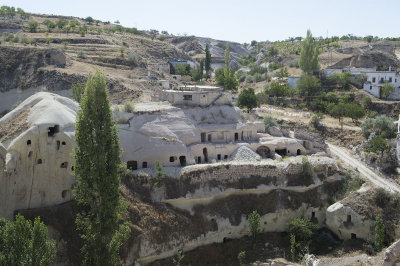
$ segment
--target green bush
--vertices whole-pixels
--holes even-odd
[[[15,218],[15,221],[10,221],[0,218],[0,265],[49,265],[53,260],[56,254],[56,245],[55,241],[48,238],[48,230],[45,224],[41,221],[39,217],[35,218],[33,223],[22,216],[18,214]]]
[[[380,98],[385,98],[385,99],[389,97],[395,90],[394,86],[391,84],[386,84],[382,86],[380,90]]]
[[[249,110],[250,110],[258,106],[259,105],[253,88],[247,88],[249,89],[245,89],[239,94],[238,101],[238,106],[241,108],[246,108]]]
[[[383,222],[380,216],[376,216],[375,223],[375,239],[374,243],[376,248],[377,248],[378,252],[382,250],[385,246],[384,240],[385,234],[385,227]]]
[[[264,118],[264,122],[266,131],[268,131],[269,127],[276,126],[278,126],[277,120],[271,116],[267,115]]]
[[[381,136],[385,138],[392,138],[396,136],[396,131],[397,129],[393,119],[384,115],[380,115],[375,118],[365,120],[361,125],[362,135],[363,133],[364,137],[368,138],[371,133],[374,132]]]
[[[87,57],[85,52],[81,50],[79,50],[77,54],[78,58],[85,59]]]
[[[260,222],[260,215],[255,209],[253,212],[248,215],[248,220],[250,227],[251,234],[253,239],[253,242],[256,242],[257,236],[259,232]]]
[[[364,151],[369,152],[377,153],[380,152],[382,157],[385,151],[390,151],[390,147],[387,142],[383,137],[379,136],[376,136],[372,138],[369,147],[365,148]]]
[[[304,217],[299,217],[290,221],[288,228],[288,232],[290,237],[292,259],[295,260],[296,256],[303,257],[307,252],[308,254],[309,247],[312,241],[312,239],[318,227],[318,226],[310,221]]]
[[[246,253],[245,251],[241,251],[239,252],[237,257],[239,261],[239,265],[244,265],[245,263]]]
[[[280,68],[280,65],[278,63],[272,62],[268,64],[268,69],[269,71],[273,71]]]
[[[123,110],[126,112],[132,112],[134,110],[134,106],[133,106],[132,102],[128,101],[127,100],[124,104]]]
[[[138,62],[137,58],[135,54],[131,52],[129,52],[127,56],[127,59],[130,65],[133,66],[138,66]]]
[[[312,181],[312,180],[314,173],[314,168],[311,162],[310,163],[308,159],[305,155],[302,159],[301,171],[300,174],[303,179],[308,181]]]
[[[295,90],[290,88],[288,84],[286,83],[273,82],[269,84],[269,90],[267,85],[266,87],[265,85],[266,93],[267,93],[272,96],[283,97],[287,96],[291,96],[295,94]]]
[[[309,125],[312,129],[318,129],[322,120],[324,119],[324,115],[321,113],[317,113],[315,114],[310,118]]]

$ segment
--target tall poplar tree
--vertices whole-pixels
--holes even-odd
[[[207,78],[208,78],[211,70],[211,54],[209,49],[209,45],[207,43],[206,45],[205,54],[206,52],[205,61],[205,69]]]
[[[317,43],[314,39],[312,35],[310,30],[307,30],[307,36],[302,43],[302,44],[299,61],[299,65],[300,67],[303,71],[305,75],[311,75],[316,71],[319,69],[319,64],[318,60],[319,52],[319,48]]]
[[[75,133],[76,144],[75,155],[75,166],[76,188],[73,193],[77,202],[84,210],[77,215],[76,223],[84,243],[82,249],[84,257],[83,265],[116,265],[119,261],[119,248],[129,235],[129,229],[127,225],[121,223],[121,216],[124,210],[119,190],[120,182],[119,170],[120,166],[120,149],[116,126],[112,119],[112,114],[108,97],[108,92],[104,75],[98,69],[94,75],[89,75],[84,94],[80,102],[80,108],[77,119]]]

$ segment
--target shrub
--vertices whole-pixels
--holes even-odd
[[[374,197],[375,202],[378,206],[382,208],[386,206],[391,200],[391,193],[383,188],[380,188],[376,189]]]
[[[377,248],[378,252],[382,250],[385,246],[384,241],[385,231],[385,227],[383,222],[380,216],[376,216],[375,223],[375,239],[374,243],[376,248]]]
[[[382,157],[385,151],[390,151],[390,147],[387,142],[383,137],[379,136],[376,136],[371,139],[370,147],[363,149],[367,152],[373,152],[375,153],[380,152]]]
[[[238,106],[242,108],[246,107],[249,111],[250,110],[258,106],[259,105],[253,88],[247,88],[249,89],[245,89],[239,94],[238,101]]]
[[[315,94],[319,91],[321,87],[321,83],[319,79],[313,76],[309,75],[304,75],[298,80],[297,85],[297,89],[304,95],[306,95],[311,96]]]
[[[347,186],[347,191],[355,191],[359,189],[365,182],[360,176],[357,176],[348,181]]]
[[[269,71],[273,71],[281,67],[280,66],[278,63],[272,62],[268,64],[268,69]]]
[[[126,112],[132,112],[134,110],[134,106],[133,105],[130,101],[126,101],[124,104],[123,110]]]
[[[361,125],[362,133],[367,139],[371,133],[374,132],[383,137],[387,138],[391,138],[396,136],[396,131],[397,129],[393,119],[384,115],[381,115],[375,118],[365,120]]]
[[[359,119],[360,119],[365,116],[366,112],[364,108],[355,103],[348,103],[344,105],[345,114],[346,116],[351,118],[354,123],[357,123]]]
[[[366,98],[365,96],[362,100],[362,104],[365,108],[369,107],[370,103],[371,105],[372,100],[368,95]]]
[[[119,47],[119,50],[121,57],[124,57],[125,47]]]
[[[81,50],[79,50],[77,54],[78,58],[85,59],[87,57],[85,52]]]
[[[132,66],[136,66],[138,65],[138,61],[136,56],[133,52],[129,52],[127,56],[127,59],[130,65]]]
[[[259,232],[260,222],[260,214],[255,210],[250,214],[248,215],[248,219],[250,227],[251,234],[253,239],[253,242],[256,242],[256,239]]]
[[[18,214],[15,218],[15,221],[9,221],[5,219],[0,219],[0,265],[49,265],[54,259],[56,252],[56,245],[55,241],[48,238],[48,230],[45,224],[41,221],[39,217],[35,218],[33,223],[22,216]]]
[[[272,82],[270,85],[269,90],[266,90],[267,93],[273,96],[282,97],[288,96],[290,95],[294,95],[295,91],[289,87],[290,86],[286,83],[282,84],[277,82]],[[267,89],[268,87],[264,87]]]
[[[295,259],[297,254],[301,256],[307,253],[313,237],[317,229],[317,225],[313,223],[304,217],[298,217],[290,221],[288,228],[288,232],[290,236],[291,248],[291,253],[293,258]]]
[[[309,162],[307,157],[303,157],[302,159],[301,172],[300,174],[301,176],[304,180],[311,181],[313,177],[314,173],[314,168],[311,162]]]
[[[52,41],[50,38],[46,38],[45,41],[45,42],[48,46]]]
[[[309,122],[309,127],[311,127],[313,129],[318,129],[322,120],[324,119],[324,115],[321,113],[318,113],[314,114],[311,118]]]
[[[37,32],[37,29],[39,25],[38,22],[34,21],[28,23],[28,28],[29,32],[33,33]]]
[[[395,90],[394,86],[391,84],[386,84],[382,86],[380,92],[380,98],[388,98]]]
[[[71,85],[72,92],[72,96],[71,96],[75,101],[79,103],[81,99],[83,96],[85,88],[85,84],[83,83],[76,83]]]
[[[264,118],[264,122],[266,131],[268,131],[268,128],[273,126],[277,126],[278,124],[276,119],[271,116],[267,115]]]
[[[245,251],[241,251],[239,252],[237,257],[239,261],[239,265],[244,265],[246,256],[246,252]]]

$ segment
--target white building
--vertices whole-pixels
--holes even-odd
[[[324,75],[327,76],[332,74],[341,73],[350,73],[353,75],[366,75],[367,79],[363,86],[363,90],[375,96],[376,97],[380,98],[381,91],[381,87],[387,84],[392,84],[396,90],[387,98],[393,100],[400,100],[400,75],[396,71],[392,71],[390,66],[388,71],[378,71],[373,68],[354,68],[332,69],[328,68],[323,70]]]
[[[396,71],[392,71],[389,68],[389,71],[376,71],[365,73],[367,80],[364,84],[363,89],[367,92],[375,96],[376,97],[380,98],[381,94],[381,87],[386,84],[390,84],[394,86],[395,91],[387,98],[393,100],[400,100],[400,75]]]
[[[160,100],[169,102],[174,105],[200,106],[204,107],[212,105],[232,105],[232,97],[230,92],[224,91],[221,87],[208,86],[204,86],[190,85],[188,86],[182,86],[175,89],[163,90],[160,94]]]

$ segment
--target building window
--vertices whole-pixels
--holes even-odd
[[[170,157],[169,161],[172,162],[176,161],[175,160],[174,156],[170,156]]]
[[[217,160],[221,160],[221,154],[218,154],[217,156]]]
[[[208,142],[211,142],[212,140],[212,135],[210,134],[208,134]]]
[[[372,86],[370,86],[370,90],[372,90]]]
[[[389,82],[392,82],[392,77],[389,77]]]
[[[192,95],[183,95],[184,100],[188,101],[192,101]]]
[[[374,76],[372,79],[373,84],[374,83],[376,82],[376,78]]]
[[[224,155],[224,159],[227,160],[228,159],[228,155]]]
[[[143,162],[142,164],[142,168],[147,168],[147,162]]]

